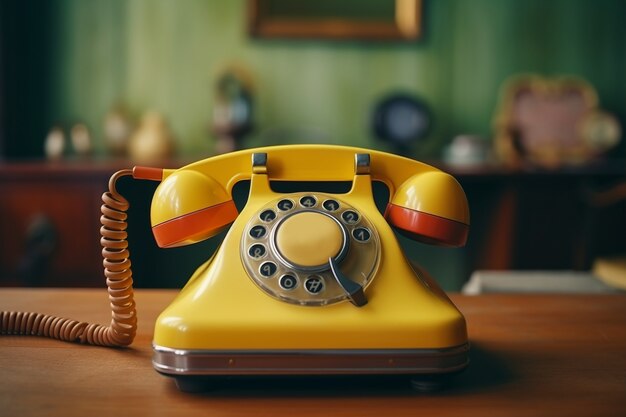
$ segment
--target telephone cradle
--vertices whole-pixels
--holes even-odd
[[[123,175],[160,182],[153,196],[151,208],[152,231],[158,246],[165,248],[195,244],[230,227],[216,253],[197,269],[172,303],[160,314],[154,327],[153,366],[158,372],[175,378],[180,389],[190,390],[237,376],[259,376],[406,375],[417,389],[467,367],[469,347],[465,318],[428,274],[407,260],[392,228],[405,236],[424,243],[453,247],[464,246],[470,226],[466,196],[454,177],[424,163],[378,151],[344,146],[295,145],[248,149],[205,159],[177,169],[135,168],[112,177],[103,209],[103,245],[105,249],[105,272],[114,315],[110,326],[94,330],[85,324],[84,335],[72,336],[82,342],[113,345],[130,345],[134,336],[135,314],[125,233],[125,201],[115,190],[115,181]],[[279,193],[271,186],[278,181],[301,182],[351,182],[351,189],[345,193],[308,191]],[[372,192],[372,181],[381,181],[389,190],[390,199],[383,214],[377,209]],[[233,185],[245,180],[250,182],[249,198],[239,213],[232,199]]]

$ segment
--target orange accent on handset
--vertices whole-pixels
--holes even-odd
[[[158,181],[162,181],[163,177],[163,169],[159,168],[139,166],[135,166],[132,171],[133,178],[138,179]]]
[[[237,217],[238,213],[237,209],[233,201],[230,200],[225,202],[189,213],[156,225],[152,227],[153,234],[158,245],[163,248],[185,245],[203,240],[218,233],[229,224]]]
[[[435,245],[458,247],[463,246],[466,242],[469,231],[469,225],[453,220],[414,210],[388,203],[384,216],[391,224],[412,239]]]

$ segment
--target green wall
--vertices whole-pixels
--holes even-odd
[[[499,85],[510,75],[521,72],[536,72],[548,75],[573,74],[586,78],[597,87],[603,108],[616,114],[626,126],[626,0],[424,0],[424,38],[414,43],[393,43],[263,40],[248,38],[245,25],[246,9],[245,0],[51,0],[36,3],[19,0],[1,0],[0,11],[0,157],[19,158],[43,155],[42,141],[51,125],[85,122],[94,132],[98,151],[103,155],[102,120],[113,104],[122,102],[137,116],[149,109],[163,112],[171,124],[183,157],[201,158],[214,150],[209,128],[215,75],[226,65],[237,62],[248,67],[256,79],[256,130],[246,145],[282,143],[321,142],[380,147],[368,130],[370,110],[375,100],[392,91],[403,90],[422,96],[432,108],[436,124],[429,137],[415,151],[416,158],[434,158],[457,133],[474,133],[489,137],[491,118],[497,99]],[[412,259],[420,261],[447,289],[458,289],[465,279],[464,250],[403,243]],[[186,258],[177,258],[166,274],[159,268],[144,271],[144,277],[165,276],[172,285],[185,282],[188,271],[174,278],[172,269],[182,263],[196,265]],[[205,259],[207,250],[201,248],[198,259]],[[153,264],[138,258],[137,266]],[[143,258],[161,258],[149,252]]]
[[[317,141],[379,147],[368,130],[368,118],[374,101],[392,90],[405,90],[422,96],[433,110],[436,124],[428,139],[416,151],[416,157],[434,157],[456,133],[474,133],[489,137],[491,116],[497,99],[498,87],[505,78],[517,72],[537,72],[549,75],[568,73],[585,77],[597,87],[603,107],[626,121],[626,46],[626,1],[614,0],[425,0],[424,20],[425,34],[420,41],[406,44],[390,43],[269,40],[249,39],[246,29],[246,5],[244,0],[132,0],[54,0],[51,10],[51,61],[47,69],[52,87],[47,102],[47,121],[68,124],[83,120],[94,130],[99,150],[103,150],[101,121],[112,104],[123,101],[136,115],[150,108],[165,113],[176,135],[180,152],[185,155],[209,154],[213,147],[208,130],[212,110],[213,82],[216,73],[227,64],[237,62],[247,66],[256,78],[256,131],[247,144]]]

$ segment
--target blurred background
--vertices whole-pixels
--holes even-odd
[[[609,274],[601,283],[621,286],[620,258],[626,251],[626,147],[621,135],[626,115],[626,26],[626,2],[619,0],[430,0],[366,1],[320,2],[315,6],[286,1],[150,0],[3,0],[0,4],[0,254],[0,285],[102,286],[99,246],[99,197],[113,171],[136,163],[172,167],[234,149],[277,144],[316,143],[351,145],[393,152],[431,163],[455,175],[466,190],[473,216],[469,244],[461,249],[439,248],[401,240],[410,257],[424,264],[446,290],[459,291],[477,271],[580,271],[594,278]],[[121,180],[120,189],[131,203],[129,234],[136,280],[140,287],[180,287],[199,264],[209,256],[219,242],[214,240],[187,248],[158,250],[150,236],[149,203],[155,184]],[[236,197],[245,201],[245,183]]]

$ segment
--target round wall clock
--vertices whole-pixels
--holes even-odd
[[[425,138],[431,128],[432,118],[428,107],[419,99],[411,95],[399,93],[391,95],[384,98],[375,106],[373,117],[373,130],[377,138],[388,142],[400,149],[405,149],[415,142]]]

